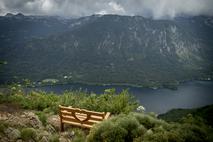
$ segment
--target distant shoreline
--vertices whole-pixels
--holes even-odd
[[[123,86],[127,87],[142,88],[147,88],[156,90],[157,89],[164,89],[162,88],[172,90],[177,90],[180,85],[188,82],[197,81],[205,81],[209,82],[213,81],[213,80],[203,80],[199,79],[201,80],[188,80],[176,82],[178,83],[171,87],[167,87],[163,85],[159,86],[155,86],[141,85],[137,84],[121,83],[99,83],[83,82],[79,82],[81,81],[75,82],[64,82],[64,83],[62,82],[51,84],[52,83],[48,84],[43,84],[37,85],[39,84],[32,86],[26,86],[30,88],[38,87],[53,86],[62,85],[77,84],[82,85],[101,86]]]

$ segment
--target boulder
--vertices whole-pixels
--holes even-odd
[[[53,134],[57,132],[56,131],[54,127],[52,125],[48,124],[46,127],[46,129],[49,133]]]
[[[60,137],[59,140],[59,142],[71,142],[71,140],[69,140],[63,137]]]
[[[75,135],[74,131],[67,131],[63,132],[60,134],[61,136],[62,137],[69,140],[73,139],[74,135]]]
[[[47,119],[47,123],[51,124],[55,129],[55,130],[59,130],[60,128],[60,119],[58,115],[53,115],[51,116]]]
[[[4,130],[5,135],[9,138],[9,139],[14,141],[15,140],[16,140],[21,137],[21,134],[19,130],[11,127],[10,127]]]
[[[5,121],[9,123],[10,123],[11,126],[28,127],[32,127],[38,129],[44,128],[43,127],[42,122],[41,122],[36,114],[30,111],[26,111],[19,113],[15,113],[7,116],[7,118],[4,116]]]
[[[40,142],[49,142],[49,137],[47,136],[43,136],[40,140]]]
[[[34,128],[35,128],[39,129],[43,127],[42,122],[41,122],[36,114],[32,112],[24,112],[25,116],[26,117],[24,118],[28,120],[28,124],[32,126]]]

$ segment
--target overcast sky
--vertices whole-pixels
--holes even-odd
[[[33,15],[53,15],[69,17],[77,17],[90,15],[95,14],[110,14],[131,15],[139,15],[147,17],[152,17],[158,19],[167,17],[172,18],[178,15],[208,15],[213,16],[213,0],[0,0],[0,15],[3,15],[9,12],[14,13],[21,13]]]

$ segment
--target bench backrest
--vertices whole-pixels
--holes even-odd
[[[108,111],[107,113],[103,112],[99,112],[91,111],[84,109],[75,108],[71,107],[67,107],[59,105],[59,113],[61,124],[62,130],[63,128],[63,124],[65,123],[73,125],[87,128],[91,128],[94,124],[99,123],[105,119],[108,119],[110,115],[110,114]]]

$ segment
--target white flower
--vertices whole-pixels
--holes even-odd
[[[144,112],[145,111],[145,107],[141,106],[138,106],[137,111],[142,112]]]

